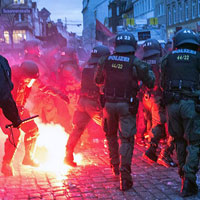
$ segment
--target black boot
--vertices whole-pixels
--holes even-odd
[[[114,176],[119,176],[120,172],[119,169],[119,164],[114,164],[112,165],[111,163],[112,172]]]
[[[66,155],[64,159],[64,163],[72,167],[76,167],[78,165],[76,164],[78,163],[74,162],[74,158],[73,153],[72,151],[68,151],[67,150]]]
[[[186,197],[190,196],[195,195],[198,193],[198,187],[196,183],[197,182],[192,181],[192,180],[187,178],[183,178],[182,183],[182,185],[180,195],[182,197]]]
[[[177,167],[177,165],[173,160],[171,157],[170,153],[166,150],[164,149],[162,149],[159,156],[157,160],[157,163],[166,167],[166,168],[173,167]]]
[[[143,155],[143,157],[147,160],[151,162],[156,162],[157,160],[156,150],[158,145],[154,143],[151,143],[150,146]]]
[[[125,191],[126,191],[132,188],[133,184],[132,177],[130,173],[130,172],[123,170],[122,172],[121,170],[120,177],[120,190]]]

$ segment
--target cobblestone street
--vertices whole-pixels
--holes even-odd
[[[119,189],[119,178],[113,176],[109,164],[107,150],[102,144],[102,148],[94,148],[80,151],[82,152],[84,166],[82,165],[75,168],[71,168],[65,172],[54,173],[52,172],[43,170],[39,168],[35,169],[19,165],[15,161],[14,165],[16,173],[15,177],[4,177],[1,173],[0,180],[0,199],[4,200],[25,199],[32,199],[57,200],[68,199],[72,200],[91,199],[139,200],[147,199],[151,200],[158,199],[158,200],[165,199],[177,200],[182,198],[179,197],[179,193],[181,181],[177,173],[177,168],[165,168],[156,164],[149,164],[143,160],[142,155],[145,149],[136,145],[135,144],[134,155],[132,165],[132,174],[134,183],[133,188],[126,192],[121,192]],[[184,199],[200,199],[200,195],[199,195]],[[23,153],[19,152],[17,156]]]

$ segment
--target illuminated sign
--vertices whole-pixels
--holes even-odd
[[[139,41],[144,40],[150,39],[151,38],[151,34],[150,31],[146,31],[144,32],[138,32],[138,39]]]
[[[10,9],[6,8],[3,8],[2,11],[3,14],[31,14],[32,12],[33,11],[29,8],[8,8]]]

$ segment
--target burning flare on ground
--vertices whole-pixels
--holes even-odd
[[[56,171],[63,172],[69,169],[70,167],[64,164],[64,160],[66,149],[66,145],[69,135],[69,134],[65,132],[64,128],[58,124],[50,123],[52,124],[45,124],[41,122],[42,121],[38,119],[36,120],[35,120],[38,126],[40,135],[37,139],[37,146],[35,154],[35,158],[39,161],[41,169],[48,170],[56,172]],[[75,156],[75,161],[76,161],[78,165],[80,165],[82,160],[82,154],[73,155]]]

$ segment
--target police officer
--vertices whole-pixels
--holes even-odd
[[[21,123],[22,122],[18,113],[18,108],[17,110],[16,104],[12,96],[11,92],[13,88],[13,84],[11,81],[11,69],[9,65],[7,60],[2,56],[0,56],[0,65],[1,63],[0,72],[0,88],[1,86],[0,93],[0,107],[2,110],[4,115],[8,120],[12,122],[14,127],[18,127]],[[9,165],[6,165],[2,166],[2,168],[3,170],[3,167],[7,169],[7,166],[10,170],[10,166]],[[1,128],[3,129],[4,127],[2,126]]]
[[[199,83],[200,65],[200,56],[197,50],[200,43],[198,37],[192,30],[186,29],[182,29],[175,34],[174,41],[174,50],[163,59],[161,67],[161,84],[164,91],[165,103],[166,103],[168,126],[169,132],[175,139],[177,155],[179,167],[179,174],[182,179],[182,186],[180,194],[184,197],[193,195],[198,193],[198,187],[196,181],[196,174],[198,170],[200,150],[200,130],[199,126],[200,118],[200,87]]]
[[[100,104],[99,100],[100,96],[100,92],[99,89],[94,82],[94,73],[95,73],[98,61],[102,56],[106,56],[110,55],[110,51],[109,51],[108,47],[101,45],[94,47],[87,65],[85,67],[82,72],[81,85],[80,97],[78,103],[77,109],[74,114],[73,119],[74,127],[71,134],[70,134],[66,147],[66,152],[65,163],[74,167],[76,166],[73,155],[74,149],[79,139],[83,133],[88,124],[91,120],[94,120],[97,124],[101,125],[102,113],[101,105]]]
[[[12,68],[13,74],[13,81],[15,85],[14,89],[12,94],[16,102],[17,107],[19,111],[19,113],[22,118],[26,118],[30,117],[29,111],[24,107],[26,103],[28,97],[31,91],[31,87],[35,79],[39,78],[39,70],[37,66],[34,62],[30,61],[25,61],[19,66],[15,66]],[[22,164],[37,167],[38,163],[33,159],[33,156],[36,144],[36,140],[38,136],[38,127],[34,121],[31,121],[24,124],[20,127],[25,133],[24,141],[25,149],[25,154],[23,159]],[[19,139],[21,134],[19,129],[15,129],[13,132],[13,143],[10,142],[10,138],[8,137],[5,142],[4,147],[4,153],[1,172],[6,176],[10,176],[14,175],[14,171],[12,167],[12,162],[19,143]],[[9,131],[3,127],[2,129],[5,134],[10,135]],[[5,124],[7,119],[1,117],[1,123]]]
[[[167,167],[171,166],[175,167],[176,165],[173,161],[170,155],[172,154],[174,149],[173,140],[166,135],[165,124],[166,120],[165,109],[161,104],[162,97],[162,93],[160,85],[160,59],[162,55],[162,51],[159,42],[155,39],[147,39],[143,45],[143,52],[144,50],[143,60],[149,64],[150,64],[155,75],[156,79],[154,87],[155,88],[149,89],[146,86],[142,87],[143,92],[143,96],[144,114],[146,119],[150,125],[149,136],[150,134],[150,146],[144,154],[144,158],[151,161],[156,162]],[[169,142],[166,145],[164,149],[159,156],[157,159],[156,151],[159,143],[161,139],[165,139],[166,137],[169,138]]]
[[[106,133],[106,139],[107,137],[111,167],[115,169],[116,175],[119,170],[119,163],[120,165],[120,187],[122,191],[128,190],[132,187],[131,166],[134,144],[134,136],[136,133],[136,116],[138,104],[136,97],[138,89],[138,80],[142,80],[145,85],[150,88],[153,88],[155,77],[148,64],[138,59],[134,54],[137,44],[137,42],[132,34],[128,32],[122,32],[116,36],[115,43],[115,53],[100,61],[97,73],[95,78],[96,84],[104,84],[105,106],[103,110],[104,120],[104,129]],[[120,148],[119,150],[118,137],[118,131],[121,142]]]

